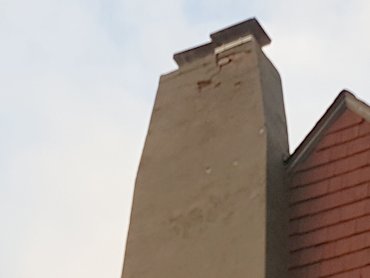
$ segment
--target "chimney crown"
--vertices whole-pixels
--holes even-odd
[[[213,33],[210,36],[212,41],[206,44],[180,52],[174,55],[174,59],[180,67],[185,64],[190,63],[201,58],[214,53],[215,48],[229,43],[244,37],[251,35],[254,37],[261,47],[262,47],[271,43],[271,40],[267,34],[259,23],[255,18],[252,18],[247,20]]]

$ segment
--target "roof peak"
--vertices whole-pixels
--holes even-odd
[[[291,155],[287,161],[288,171],[290,171],[295,168],[298,163],[307,157],[316,146],[325,133],[339,116],[348,109],[355,113],[366,120],[370,122],[370,106],[365,103],[357,98],[353,93],[346,89],[343,89],[338,95],[334,101],[309,133],[304,139],[301,143]]]

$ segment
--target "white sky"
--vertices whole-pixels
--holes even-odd
[[[174,53],[207,41],[209,33],[251,17],[257,17],[273,41],[265,50],[282,75],[292,150],[307,133],[342,89],[349,88],[360,98],[370,102],[370,0],[312,0],[308,1],[286,0],[243,1],[239,0],[159,0],[155,1],[101,0],[0,0],[0,267],[0,277],[9,278],[102,278],[120,278],[133,185],[160,74],[176,69],[171,57]]]

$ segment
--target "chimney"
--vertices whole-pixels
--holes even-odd
[[[173,55],[180,69],[161,77],[148,132],[137,176],[122,278],[280,278],[287,277],[287,226],[285,173],[283,161],[289,152],[282,89],[279,73],[260,49],[271,41],[256,19],[251,19],[212,34],[210,43]]]

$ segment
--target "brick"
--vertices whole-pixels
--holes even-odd
[[[354,252],[370,247],[370,240],[366,240],[369,236],[368,232],[363,234],[355,235],[351,237],[338,240],[311,247],[294,252],[293,255],[300,259],[295,262],[301,264],[306,264],[314,262],[318,260],[327,260],[332,258],[341,256],[349,253]]]
[[[370,123],[365,121],[363,123],[362,122],[360,126],[359,124],[359,136],[361,136],[365,135],[370,134]]]
[[[337,254],[337,250],[335,242],[333,243],[328,243],[321,246],[322,250],[322,259],[328,259],[336,256]]]
[[[296,277],[306,278],[310,276],[307,275],[307,268],[305,267],[301,267],[303,268],[299,268],[289,269],[289,277],[293,278]],[[318,277],[317,275],[316,277]]]
[[[329,129],[328,132],[328,134],[336,132],[340,130],[345,129],[352,126],[359,124],[363,122],[363,118],[353,112],[349,110],[346,110],[335,122]]]
[[[333,168],[331,167],[331,163],[325,165],[313,168],[309,170],[299,173],[300,175],[300,185],[309,185],[318,182],[320,182],[325,179],[329,178],[333,176]]]
[[[309,232],[292,235],[290,237],[290,250],[292,251],[305,248],[312,247],[317,245],[336,241],[340,240],[357,235],[361,233],[365,233],[370,230],[369,228],[370,224],[365,222],[370,218],[366,217],[355,219],[349,221],[338,223],[334,225],[310,231]],[[365,239],[370,241],[370,237]],[[361,221],[359,225],[359,220]]]
[[[299,231],[299,221],[291,221],[289,224],[289,235],[297,234]]]
[[[343,175],[338,175],[340,176],[335,176],[331,178],[328,182],[328,192],[334,192],[340,190],[344,187],[343,179]]]
[[[310,266],[299,267],[292,269],[290,269],[289,273],[289,277],[296,278],[315,278],[319,277],[320,273],[320,263],[316,263],[318,264],[308,265]]]
[[[291,190],[290,197],[290,204],[291,204],[313,198],[316,198],[320,196],[325,195],[328,191],[329,180],[324,180],[324,181],[314,184],[308,186],[300,187]]]
[[[370,203],[369,204],[369,199],[365,199],[367,200],[360,201],[340,208],[341,220],[344,221],[350,219],[356,218],[360,216],[362,216],[368,212],[367,209]]]
[[[370,151],[366,151],[368,152],[363,152],[331,162],[321,166],[297,173],[293,177],[293,183],[291,187],[294,188],[300,186],[308,185],[323,181],[323,180],[348,173],[355,170],[366,167],[370,165]]]
[[[362,266],[364,266],[370,262],[370,249],[366,249],[356,252],[355,252],[345,256],[344,259],[344,268],[346,269],[350,269]]]
[[[349,247],[349,251],[356,251],[361,249],[370,247],[370,236],[369,232],[364,232],[366,233],[358,234],[348,239]]]
[[[355,221],[355,230],[357,233],[369,230],[370,232],[370,215],[366,215],[366,216],[359,218],[358,217]],[[370,213],[369,211],[368,213]]]
[[[333,257],[339,256],[349,252],[351,249],[350,241],[347,239],[342,239],[342,240],[331,242],[327,244],[330,248],[331,249],[333,250],[331,254],[324,254],[327,255],[331,255],[323,257],[323,259],[329,259]],[[324,246],[323,247],[324,249]]]
[[[370,277],[370,266],[366,266],[360,269],[360,275],[363,275],[358,277],[365,278]]]
[[[369,133],[366,127],[366,131],[360,128],[360,125],[353,127],[349,129],[342,130],[334,133],[324,135],[324,136],[319,143],[316,148],[316,151],[322,151],[337,145],[346,143],[359,137]]]
[[[317,230],[306,234],[293,236],[290,237],[290,250],[293,251],[298,250],[304,248],[311,247],[316,245],[321,244],[327,241],[327,229],[325,228],[323,229]]]
[[[363,267],[370,263],[370,249],[365,249],[338,257],[324,261],[320,262],[320,277],[325,277],[333,275],[337,275],[346,272],[354,271],[358,268]]]
[[[359,128],[357,127],[353,127],[355,128],[346,129],[338,133],[338,134],[340,137],[339,142],[347,142],[356,138],[359,136]]]
[[[344,143],[344,144],[337,145],[332,147],[332,148],[329,149],[321,152],[325,153],[328,153],[329,158],[328,161],[334,161],[343,158],[347,156],[347,144]]]
[[[329,148],[323,151],[317,151],[313,152],[307,160],[298,168],[296,169],[300,171],[305,170],[321,165],[328,163],[330,160],[331,148]]]
[[[355,202],[357,200],[362,200],[368,197],[368,184],[362,184],[356,186],[339,191],[316,198],[312,199],[293,205],[290,210],[292,219],[308,215],[316,214],[317,213]]]
[[[362,278],[362,277],[358,275],[361,275],[361,269],[354,269],[356,270],[352,270],[337,274],[333,277],[338,278]]]
[[[310,265],[306,271],[307,275],[306,278],[308,278],[319,277],[320,271],[320,263],[315,263],[317,264]]]
[[[294,173],[291,178],[290,182],[290,186],[291,188],[295,188],[301,185],[302,185],[303,181],[302,174],[300,173]]]
[[[336,258],[322,262],[321,261],[320,268],[320,276],[318,277],[323,277],[335,274],[336,273],[342,272],[345,268],[344,263],[344,258],[342,257],[338,257],[340,258]]]
[[[332,164],[334,175],[338,175],[342,173],[346,173],[361,167],[364,167],[370,164],[368,160],[369,156],[369,152],[362,152],[352,156],[341,159],[336,161]]]
[[[291,261],[291,267],[296,267],[304,265],[311,264],[317,262],[321,260],[323,251],[323,247],[321,246],[314,246],[314,247],[303,249],[296,252],[292,253],[290,263]]]
[[[341,136],[336,134],[328,134],[324,136],[319,143],[316,149],[318,151],[326,149],[337,144],[340,144],[341,142]]]
[[[370,215],[363,215],[353,219],[352,218],[344,222],[340,222],[341,217],[337,210],[333,210],[327,219],[323,219],[320,214],[310,217],[308,217],[293,221],[296,228],[295,233],[297,235],[306,233],[311,232],[318,229],[334,227],[338,225],[343,225],[348,222],[350,222],[354,225],[355,229],[355,233],[357,233],[365,231],[370,230]],[[299,229],[297,233],[297,225]]]
[[[330,277],[341,278],[370,277],[370,242],[370,123],[366,122],[360,117],[350,111],[346,111],[332,126],[309,157],[297,167],[294,180],[291,184],[290,199],[290,232],[291,268],[290,274],[292,278],[299,277]]]
[[[347,154],[350,155],[370,149],[370,135],[366,135],[368,136],[363,136],[351,141],[346,144],[347,150]]]
[[[362,277],[358,275],[361,275],[361,273],[359,269],[354,269],[356,270],[350,270],[349,272],[345,272],[341,273],[335,275],[335,278],[360,278]]]
[[[356,169],[341,176],[342,178],[343,187],[344,186],[351,186],[357,184],[363,183],[367,181],[370,181],[370,166],[367,165],[367,166],[357,169]]]
[[[328,241],[332,241],[340,239],[354,234],[356,226],[355,227],[355,222],[351,221],[347,222],[346,222],[333,226],[327,228],[327,239]]]
[[[302,265],[303,265],[301,258],[301,256],[302,252],[293,252],[290,254],[289,267],[290,268],[296,268]]]
[[[322,228],[339,224],[350,221],[356,221],[356,230],[361,231],[365,229],[370,229],[370,207],[369,209],[370,203],[368,198],[359,202],[354,203],[341,207],[313,215],[308,216],[296,219],[292,219],[290,222],[294,227],[294,233],[300,234],[305,233]]]
[[[336,209],[332,210],[321,213],[314,215],[309,216],[295,220],[298,224],[300,234],[301,233],[302,233],[325,227],[331,225],[335,224],[341,221],[342,217],[339,209]]]

